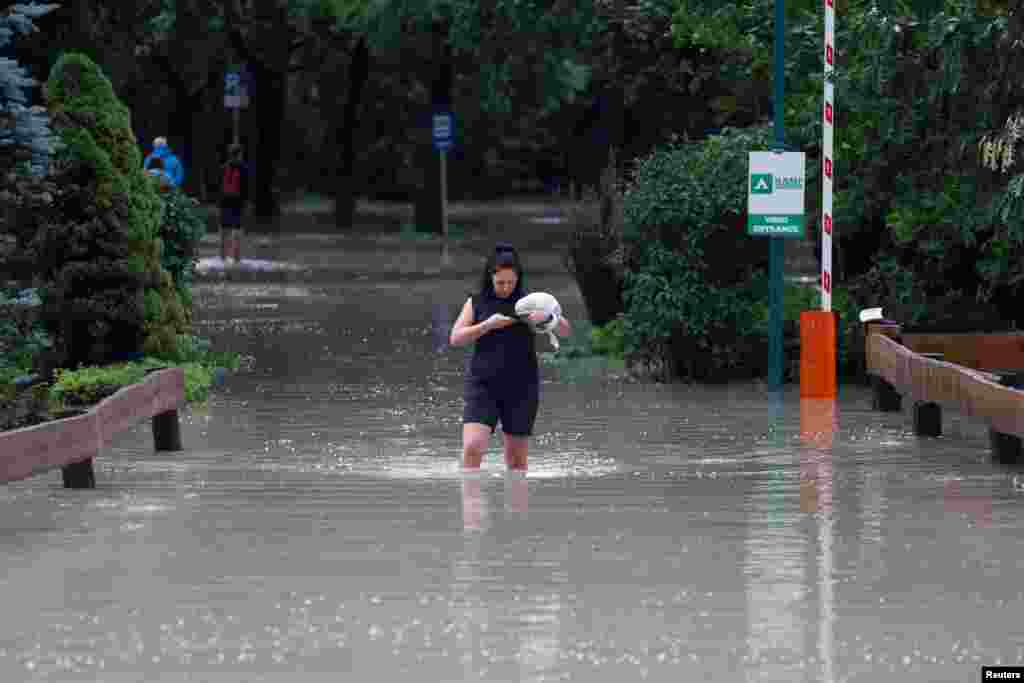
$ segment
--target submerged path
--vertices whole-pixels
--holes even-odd
[[[941,439],[914,438],[907,414],[872,413],[867,388],[843,387],[838,402],[801,403],[794,387],[774,403],[757,384],[710,387],[626,383],[590,370],[543,369],[542,406],[526,478],[505,474],[496,438],[481,475],[466,477],[458,469],[463,351],[444,348],[447,326],[474,280],[477,254],[456,254],[454,267],[431,274],[433,247],[386,240],[337,239],[302,229],[299,237],[265,237],[261,259],[320,266],[313,276],[274,281],[204,282],[195,291],[199,333],[252,358],[208,405],[183,414],[184,453],[155,454],[146,427],[125,435],[96,462],[97,490],[64,491],[58,472],[0,488],[0,680],[9,681],[637,681],[978,681],[981,665],[1024,663],[1021,629],[1024,491],[1016,471],[990,463],[984,428],[950,415]],[[528,248],[527,264],[538,264],[529,286],[554,292],[571,318],[583,318],[581,299],[554,254]]]

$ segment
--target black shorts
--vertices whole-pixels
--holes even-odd
[[[513,436],[531,436],[538,409],[539,399],[539,382],[511,382],[496,380],[484,380],[471,377],[466,379],[463,423],[480,423],[490,426],[493,434],[499,421],[505,434]]]
[[[232,228],[240,228],[242,221],[242,207],[230,205],[226,205],[221,207],[221,222],[222,226]]]

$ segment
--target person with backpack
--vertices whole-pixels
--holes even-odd
[[[243,158],[243,150],[240,144],[234,142],[229,149],[229,157],[223,168],[221,194],[221,256],[224,261],[231,258],[237,263],[240,259],[243,213],[248,200],[249,168]]]
[[[153,167],[154,161],[159,160],[162,168],[170,182],[175,187],[180,187],[184,179],[184,169],[179,159],[171,150],[165,137],[156,137],[153,142],[153,151],[144,159],[144,169],[148,171]]]

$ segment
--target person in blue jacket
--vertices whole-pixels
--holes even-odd
[[[149,170],[153,159],[160,159],[163,164],[163,168],[170,180],[173,186],[180,187],[184,178],[184,169],[178,157],[172,152],[167,144],[166,138],[162,137],[157,137],[153,143],[153,151],[144,159],[144,169]]]
[[[526,471],[529,441],[538,410],[540,381],[534,331],[528,322],[516,317],[515,304],[525,293],[523,269],[517,251],[509,243],[498,243],[485,265],[479,291],[468,298],[453,326],[449,342],[454,347],[475,345],[468,364],[465,385],[463,423],[463,469],[478,470],[491,435],[500,421],[504,438],[505,461],[509,470]],[[561,317],[554,331],[565,338],[571,333],[570,322]],[[541,323],[547,316],[536,310],[529,315],[529,323]]]
[[[150,175],[159,179],[162,190],[168,188],[172,183],[170,176],[166,172],[162,159],[158,158],[155,158],[151,160],[147,171]]]

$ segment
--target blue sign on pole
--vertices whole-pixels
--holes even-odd
[[[230,109],[247,108],[249,101],[249,93],[251,82],[251,77],[244,65],[240,68],[227,71],[225,75],[225,107]]]
[[[450,113],[439,113],[433,115],[432,119],[433,139],[434,147],[439,151],[443,151],[452,147],[454,134],[454,116]]]

